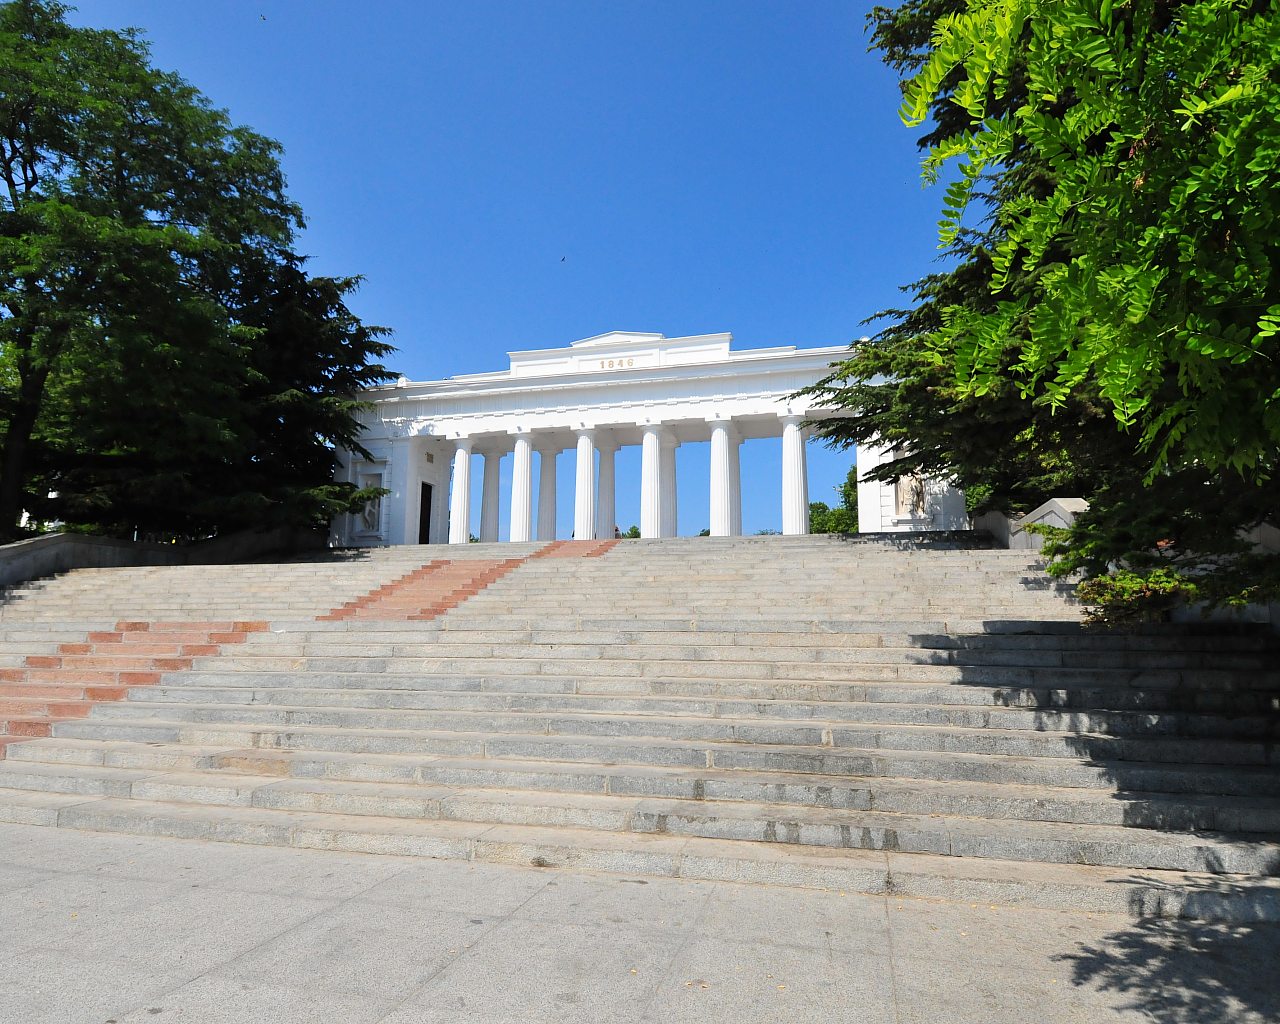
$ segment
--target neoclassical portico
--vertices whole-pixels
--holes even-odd
[[[640,532],[644,538],[676,535],[678,462],[681,444],[710,441],[710,533],[716,537],[741,533],[741,477],[739,451],[744,439],[779,438],[783,470],[776,484],[784,534],[808,533],[808,497],[804,422],[825,412],[792,396],[822,377],[831,363],[848,353],[844,346],[808,349],[789,347],[731,351],[729,333],[667,339],[659,334],[612,332],[561,348],[511,352],[509,370],[420,383],[402,381],[366,392],[374,412],[365,416],[365,446],[374,457],[365,461],[345,452],[341,476],[362,486],[383,486],[391,492],[385,499],[337,526],[338,540],[342,544],[466,543],[472,534],[491,542],[500,536],[500,508],[508,509],[510,541],[556,539],[557,455],[574,450],[573,536],[578,539],[613,537],[615,522],[616,452],[627,445],[640,447]],[[471,522],[472,458],[483,455],[480,522]],[[502,500],[500,461],[512,458],[510,493]],[[534,500],[535,452],[538,461],[536,506]]]

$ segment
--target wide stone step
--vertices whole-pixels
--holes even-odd
[[[879,615],[885,618],[910,618],[922,613],[947,614],[964,605],[975,596],[966,588],[959,588],[953,593],[935,593],[928,599],[907,601],[873,600],[849,602],[808,601],[803,595],[774,596],[744,595],[738,600],[721,602],[700,600],[698,595],[684,595],[679,601],[653,602],[633,600],[626,595],[581,595],[582,607],[625,608],[628,613],[638,618],[683,617],[696,615],[747,616],[757,614],[759,608],[770,603],[792,602],[805,608],[808,613],[855,619]],[[467,602],[464,616],[471,619],[485,617],[498,619],[516,615],[543,617],[564,613],[564,600],[537,601],[516,595],[480,595]],[[1029,615],[1068,618],[1079,612],[1056,602],[1032,602],[1013,598],[1006,600],[987,599],[981,604],[994,619]]]
[[[1183,653],[1200,656],[1222,653],[1280,659],[1280,642],[1260,634],[1202,635],[1122,633],[1008,633],[957,635],[939,631],[940,623],[923,624],[924,630],[912,630],[909,623],[896,624],[893,630],[855,629],[844,631],[781,632],[763,629],[756,632],[714,632],[707,629],[652,630],[627,628],[611,630],[500,629],[490,625],[472,629],[452,623],[445,629],[437,623],[385,623],[361,623],[356,631],[330,623],[275,625],[271,634],[253,636],[255,646],[296,654],[309,645],[348,645],[386,656],[402,653],[399,648],[447,645],[574,645],[599,646],[646,645],[689,648],[742,647],[888,648],[933,651],[1059,652],[1066,658],[1077,653]]]
[[[765,645],[642,642],[586,644],[583,642],[445,642],[346,643],[332,637],[324,640],[297,641],[273,637],[236,653],[237,664],[259,658],[307,659],[302,665],[328,668],[323,659],[379,659],[387,668],[387,659],[467,658],[470,659],[634,662],[689,660],[740,663],[840,664],[847,665],[942,665],[964,667],[1107,669],[1128,672],[1159,670],[1269,673],[1280,686],[1280,678],[1274,673],[1275,652],[1115,652],[979,648],[975,650],[939,650],[881,644],[846,646],[810,644],[790,645],[781,642]],[[252,660],[253,666],[270,669],[269,663]],[[177,656],[185,652],[181,646],[166,653]],[[120,655],[132,654],[132,646]]]
[[[193,671],[167,677],[169,683],[186,686],[233,687],[246,690],[302,687],[323,689],[482,692],[522,694],[573,694],[603,696],[659,696],[775,700],[928,703],[982,707],[999,706],[1066,710],[1085,709],[1131,710],[1156,712],[1174,710],[1272,716],[1276,709],[1276,694],[1266,690],[1237,692],[1216,688],[1142,688],[1126,686],[1054,688],[918,682],[858,683],[791,680],[662,679],[471,674],[434,676],[425,674],[285,672],[267,673]]]
[[[469,790],[494,789],[563,793],[603,794],[688,800],[738,801],[914,814],[1110,825],[1183,831],[1214,830],[1242,833],[1280,833],[1280,798],[1206,796],[1006,784],[670,767],[657,765],[594,765],[532,760],[480,759],[434,755],[324,752],[47,738],[14,748],[9,763],[0,762],[0,774],[12,788],[44,788],[101,795],[128,795],[104,782],[149,778],[164,772],[216,771],[221,774],[447,786]]]
[[[1177,760],[1240,764],[1268,764],[1276,722],[1259,716],[1243,721],[1253,725],[1253,737],[1213,734],[1210,723],[1202,733],[1157,726],[1111,729],[1104,713],[1095,713],[1095,721],[1085,721],[1083,716],[1009,712],[945,713],[943,708],[905,705],[819,705],[790,708],[800,714],[779,715],[770,707],[708,708],[680,704],[639,714],[600,698],[597,707],[474,707],[459,699],[444,707],[378,706],[372,702],[343,701],[336,705],[258,701],[172,701],[157,698],[148,690],[134,690],[129,702],[98,705],[92,721],[160,719],[185,722],[347,726],[362,728],[488,730],[553,734],[580,734],[685,738],[719,742],[757,742],[906,749],[966,749],[1027,756],[1089,756],[1120,760]],[[1147,723],[1152,716],[1121,716],[1119,722]],[[1219,726],[1225,730],[1235,723],[1223,719]],[[1047,728],[1046,720],[1053,720],[1060,728]],[[1103,731],[1085,727],[1094,724],[1104,725]]]
[[[249,843],[545,866],[568,865],[589,869],[695,879],[726,879],[911,896],[945,897],[1088,910],[1259,920],[1280,917],[1280,886],[1271,878],[1158,871],[1141,878],[1111,869],[859,850],[820,849],[785,843],[760,843],[576,829],[301,812],[249,807],[231,808],[0,790],[0,818],[96,831],[194,838]]]
[[[770,614],[661,616],[640,618],[628,613],[610,614],[608,609],[593,608],[586,614],[561,608],[553,615],[469,616],[466,612],[469,602],[432,621],[411,624],[420,637],[443,631],[492,631],[623,632],[627,633],[688,632],[852,635],[857,633],[1035,637],[1052,636],[1082,637],[1088,635],[1078,617],[981,619],[958,617],[939,617],[924,619],[917,616],[892,617],[868,615],[840,617],[808,615],[800,608],[779,607]],[[277,616],[272,619],[273,629],[294,632],[358,633],[365,636],[404,632],[407,624],[401,620],[321,622]]]
[[[89,741],[52,739],[30,742],[8,763],[0,762],[0,786],[104,796],[147,796],[132,784],[208,770],[226,786],[239,785],[238,777],[355,782],[384,782],[423,787],[448,787],[456,794],[493,790],[561,794],[608,795],[684,801],[685,805],[711,801],[884,813],[1111,826],[1185,832],[1213,831],[1280,836],[1280,799],[1154,794],[878,778],[816,777],[797,774],[604,765],[589,767],[561,763],[390,755],[315,754],[291,750],[188,750],[162,745],[92,745]],[[97,754],[103,764],[83,763]]]
[[[104,768],[81,793],[148,801],[478,823],[550,826],[618,832],[784,843],[814,847],[877,850],[1023,861],[1261,875],[1280,873],[1280,845],[1267,841],[1231,839],[1211,834],[1179,834],[1101,826],[1083,827],[1025,821],[1014,826],[964,817],[758,803],[471,789],[310,779],[296,780],[213,773],[167,773],[108,778]],[[34,781],[12,772],[1,772],[0,785],[13,789]]]
[[[832,731],[845,745],[830,745],[706,740],[619,735],[469,732],[447,729],[358,728],[347,726],[204,723],[148,719],[138,721],[92,719],[56,723],[51,734],[62,738],[280,748],[361,753],[398,753],[548,760],[602,764],[637,764],[758,770],[831,775],[887,776],[1094,788],[1110,785],[1155,792],[1280,795],[1280,774],[1266,767],[1236,764],[1187,764],[1103,759],[1107,754],[1161,751],[1151,743],[1138,747],[1071,737],[1038,746],[1047,753],[1041,756],[997,752],[989,732],[977,738],[940,730],[915,730],[914,742],[933,746],[895,748],[853,746],[852,741],[907,735],[907,731],[865,730],[866,736],[852,736],[853,730]],[[1066,742],[1096,748],[1096,754],[1066,751]],[[1009,744],[1016,749],[1027,737],[1017,736]]]
[[[118,722],[335,728],[339,729],[518,734],[633,738],[717,743],[740,743],[864,750],[880,749],[999,754],[1004,756],[1080,758],[1113,761],[1146,761],[1266,766],[1280,763],[1280,754],[1270,742],[1174,736],[1121,737],[1086,732],[1054,733],[1032,729],[1001,729],[991,726],[860,723],[829,719],[795,721],[759,716],[744,718],[612,714],[600,712],[393,709],[161,703],[131,701],[99,705],[82,725],[87,729]]]
[[[745,700],[722,697],[670,696],[616,696],[581,694],[523,694],[449,690],[314,688],[310,676],[302,676],[295,687],[216,688],[203,686],[160,686],[131,690],[129,700],[157,705],[178,704],[240,705],[251,703],[255,707],[497,711],[569,712],[643,716],[690,716],[710,718],[748,718],[756,715],[776,719],[1030,730],[1076,734],[1095,733],[1118,736],[1171,736],[1268,740],[1280,739],[1280,716],[1230,716],[1169,712],[1108,711],[1092,705],[1088,710],[1068,711],[1037,707],[1010,707],[993,692],[993,706],[949,705],[940,699],[918,704],[899,702],[831,700]]]
[[[395,674],[413,674],[425,677],[456,674],[473,675],[479,666],[487,675],[557,676],[576,677],[715,679],[720,680],[765,679],[819,681],[875,682],[892,680],[1034,687],[1117,686],[1148,688],[1207,687],[1280,690],[1280,672],[1198,668],[1178,669],[1041,668],[1030,666],[929,664],[898,661],[847,663],[828,661],[729,661],[698,659],[652,659],[541,657],[536,658],[506,657],[475,658],[444,656],[417,658],[336,657],[328,658],[244,654],[239,650],[221,656],[195,658],[195,667],[206,670],[253,673],[290,671]]]

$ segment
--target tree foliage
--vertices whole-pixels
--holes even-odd
[[[45,0],[15,0],[0,7],[0,534],[13,536],[20,511],[123,533],[135,529],[200,535],[251,524],[316,521],[353,502],[352,487],[331,487],[333,445],[354,442],[354,390],[388,376],[373,360],[389,351],[378,328],[362,326],[342,302],[355,280],[310,278],[290,249],[302,214],[285,192],[277,143],[234,123],[181,77],[151,67],[147,46],[137,33],[72,28],[63,5]]]
[[[954,368],[963,392],[978,395],[1010,379],[1054,409],[1082,388],[1096,392],[1122,427],[1134,429],[1151,458],[1149,474],[1195,461],[1211,469],[1226,467],[1260,479],[1271,476],[1280,439],[1280,231],[1280,21],[1275,3],[1205,0],[1197,3],[973,0],[965,10],[939,19],[929,59],[908,86],[903,112],[910,124],[927,118],[943,82],[974,125],[932,146],[925,172],[958,161],[960,177],[947,191],[944,240],[956,232],[971,189],[984,169],[1009,165],[1027,148],[1052,171],[1053,187],[1042,194],[1013,197],[1001,205],[1002,238],[992,254],[994,307],[948,309],[937,341],[957,357]],[[1004,288],[1012,273],[1037,278],[1037,294],[1019,295]]]
[[[979,394],[963,389],[953,369],[957,358],[940,332],[950,309],[993,310],[991,254],[1005,237],[999,214],[1003,201],[1028,193],[1041,194],[1049,187],[1049,174],[1035,159],[1025,158],[1000,176],[986,175],[976,198],[989,213],[981,222],[957,233],[945,249],[946,266],[905,288],[913,300],[907,308],[883,311],[871,319],[886,324],[875,337],[856,343],[850,357],[809,392],[845,413],[816,423],[819,434],[838,447],[872,443],[893,445],[902,455],[871,472],[870,478],[889,481],[910,473],[952,478],[965,488],[972,510],[1027,511],[1049,495],[1085,493],[1097,484],[1096,468],[1108,461],[1113,449],[1128,447],[1109,426],[1105,410],[1087,396],[1077,396],[1068,408],[1052,411],[1032,401],[1012,382],[996,383]],[[964,0],[913,0],[896,8],[877,8],[871,13],[872,45],[896,71],[911,76],[927,61],[936,22],[964,9]],[[919,140],[924,149],[972,129],[971,119],[943,87],[933,101],[931,129]],[[1029,294],[1036,289],[1035,279],[1013,274],[1007,287]]]
[[[1195,575],[1197,596],[1215,604],[1280,593],[1278,559],[1253,551],[1244,532],[1276,515],[1280,490],[1274,473],[1279,429],[1275,265],[1280,94],[1277,4],[1212,0],[1204,3],[1011,0],[912,0],[872,12],[873,44],[903,77],[905,120],[925,126],[926,178],[951,171],[940,234],[950,265],[910,287],[912,306],[887,312],[888,325],[814,390],[847,410],[823,431],[837,445],[887,439],[910,454],[874,474],[885,480],[913,471],[955,476],[974,508],[1020,512],[1055,494],[1088,497],[1091,507],[1054,546],[1055,571],[1101,576],[1121,566],[1145,576],[1167,570]]]

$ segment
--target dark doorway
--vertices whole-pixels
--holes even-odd
[[[432,485],[424,482],[421,486],[418,544],[425,544],[430,543],[430,534],[432,499]]]

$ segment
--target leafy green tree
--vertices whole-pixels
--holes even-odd
[[[261,522],[315,520],[336,506],[357,503],[351,487],[331,488],[332,446],[354,439],[353,388],[388,376],[372,360],[388,351],[377,329],[360,326],[341,301],[355,282],[308,278],[289,249],[302,214],[285,193],[276,143],[234,123],[179,76],[150,67],[148,49],[137,33],[72,28],[65,20],[66,6],[51,0],[15,0],[0,6],[0,538],[14,535],[21,510],[124,533],[135,527],[199,534]]]
[[[1052,176],[1033,160],[1021,159],[1005,167],[1003,176],[987,175],[980,197],[990,214],[979,226],[957,233],[946,248],[947,266],[905,288],[913,300],[909,308],[885,310],[871,319],[886,324],[876,336],[855,344],[850,357],[810,391],[826,405],[846,409],[845,415],[816,422],[817,432],[837,448],[870,443],[891,444],[904,455],[873,470],[871,478],[889,482],[909,473],[952,477],[965,488],[974,512],[995,508],[1010,512],[1027,511],[1051,494],[1083,494],[1097,484],[1098,450],[1117,446],[1116,435],[1095,403],[1083,399],[1055,412],[1038,405],[1011,383],[976,394],[966,393],[956,379],[953,356],[938,335],[950,308],[991,309],[992,252],[1004,237],[999,213],[1004,200],[1046,191]],[[871,13],[872,45],[899,74],[913,75],[929,57],[934,30],[940,20],[964,9],[964,0],[913,0],[896,8],[877,8]],[[952,102],[945,84],[934,99],[931,124],[919,143],[926,148],[974,127],[968,113]],[[1035,279],[1018,276],[1009,286],[1033,292]]]
[[[857,464],[851,466],[844,481],[834,489],[840,501],[834,508],[821,501],[810,503],[810,532],[815,534],[832,533],[852,534],[858,532],[857,485]]]
[[[929,115],[942,91],[969,116],[973,128],[934,143],[925,172],[959,161],[959,178],[947,193],[944,239],[954,235],[979,176],[1030,156],[1052,172],[1052,188],[1004,200],[998,213],[1003,236],[991,254],[990,307],[952,306],[932,339],[948,360],[962,396],[1010,387],[1052,412],[1083,399],[1097,402],[1134,446],[1130,464],[1107,463],[1090,513],[1058,548],[1062,568],[1102,574],[1114,563],[1154,569],[1168,563],[1195,572],[1211,602],[1274,595],[1280,575],[1275,559],[1253,554],[1239,532],[1275,515],[1280,499],[1275,473],[1280,439],[1280,119],[1280,10],[1275,3],[1205,0],[1200,3],[971,0],[965,11],[939,20],[929,57],[907,89],[904,116],[915,123]],[[1011,282],[1031,277],[1036,289],[1020,293]]]
[[[1280,593],[1278,560],[1251,552],[1242,532],[1275,515],[1280,499],[1274,468],[1277,424],[1275,252],[1277,7],[1274,3],[1108,2],[910,2],[872,12],[873,44],[905,78],[905,117],[926,127],[927,175],[958,162],[958,180],[947,192],[943,240],[953,263],[912,286],[912,308],[887,312],[890,324],[815,389],[849,411],[825,428],[836,445],[884,438],[910,454],[876,473],[883,480],[911,471],[954,474],[975,509],[1024,510],[1054,494],[1084,495],[1091,507],[1056,546],[1057,571],[1101,576],[1117,565],[1149,574],[1170,566],[1195,573],[1199,596],[1215,603]]]
[[[1152,473],[1190,461],[1268,477],[1280,442],[1280,244],[1276,230],[1280,212],[1280,18],[1275,4],[1232,0],[1031,3],[1026,0],[972,0],[966,11],[940,20],[931,55],[907,89],[904,117],[917,124],[933,109],[941,82],[975,127],[934,144],[926,162],[927,173],[958,160],[960,177],[947,193],[944,238],[955,232],[973,184],[986,168],[1002,166],[1027,148],[1054,171],[1053,189],[1002,206],[1003,239],[993,254],[994,309],[951,309],[939,336],[954,343],[960,384],[973,395],[1007,379],[1009,346],[1014,348],[1013,379],[1054,408],[1080,388],[1095,389],[1121,426],[1138,430]],[[1003,284],[1013,270],[1037,276],[1041,288],[1033,297],[1006,293]],[[1017,103],[1001,103],[1014,89]]]

